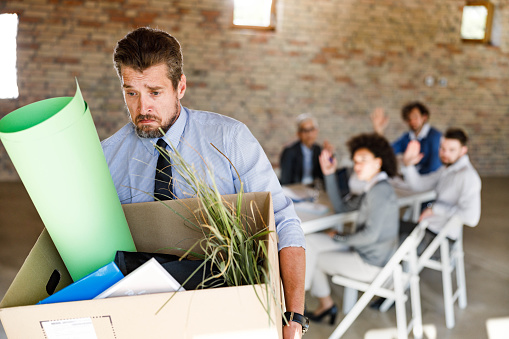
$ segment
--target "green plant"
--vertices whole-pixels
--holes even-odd
[[[201,287],[209,287],[208,283],[218,278],[223,279],[227,286],[252,285],[258,298],[267,312],[270,321],[270,297],[280,306],[280,302],[273,288],[271,272],[267,246],[270,231],[264,221],[259,210],[254,201],[250,201],[249,205],[245,207],[243,185],[237,171],[240,183],[240,188],[237,194],[236,204],[231,204],[224,200],[216,184],[213,169],[209,167],[203,158],[203,171],[199,172],[195,167],[187,163],[173,145],[169,145],[174,150],[170,153],[164,149],[154,144],[159,153],[171,160],[173,174],[176,172],[183,178],[181,182],[173,184],[188,188],[190,195],[198,199],[200,207],[192,212],[196,220],[189,220],[179,214],[187,223],[201,232],[204,237],[195,243],[190,249],[184,251],[183,258],[190,254],[205,260],[201,266],[208,264],[218,270],[203,280]],[[267,299],[263,302],[254,285],[264,285]],[[205,253],[201,255],[192,250],[198,246]],[[226,156],[211,144],[220,153],[235,167]],[[262,220],[263,225],[256,225],[256,220]],[[166,202],[160,201],[175,212]],[[196,269],[195,274],[200,270]],[[167,304],[168,300],[161,308]]]

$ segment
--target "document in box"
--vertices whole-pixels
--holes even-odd
[[[158,293],[180,291],[185,291],[185,289],[158,263],[156,259],[152,258],[112,286],[93,299],[100,299],[109,297],[128,296],[154,293]]]

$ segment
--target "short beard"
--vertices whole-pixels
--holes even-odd
[[[163,125],[156,129],[146,129],[138,127],[132,120],[131,114],[127,108],[129,119],[134,126],[135,127],[135,131],[138,136],[142,138],[160,138],[164,136],[175,122],[178,118],[180,114],[179,110],[180,106],[180,103],[178,99],[176,102],[175,109],[176,114],[173,117],[167,124]],[[136,120],[143,120],[149,118],[155,119],[155,117],[149,114],[145,115],[139,115]]]

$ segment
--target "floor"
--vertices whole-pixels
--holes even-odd
[[[496,178],[483,178],[482,205],[482,215],[480,223],[477,228],[466,228],[464,234],[465,259],[468,297],[468,307],[464,310],[456,309],[456,327],[450,330],[445,327],[441,278],[440,273],[425,269],[421,276],[421,291],[423,322],[430,331],[428,338],[453,339],[477,339],[488,338],[486,324],[487,319],[509,317],[509,263],[508,259],[509,249],[509,210],[509,176]],[[22,184],[18,182],[0,182],[0,297],[4,294],[34,243],[42,229],[43,225]],[[382,335],[383,331],[395,327],[395,312],[393,308],[386,313],[382,313],[369,309],[364,310],[343,338],[348,339],[395,338]],[[328,338],[334,327],[326,324],[312,323],[309,331],[305,338],[309,339]],[[335,286],[333,290],[333,297],[339,306],[342,302],[342,288]],[[306,302],[309,309],[316,307],[318,301],[307,295]],[[7,338],[0,326],[0,339]],[[336,327],[343,316],[339,316],[336,320]]]

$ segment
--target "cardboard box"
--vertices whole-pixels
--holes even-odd
[[[166,293],[39,305],[34,304],[48,296],[45,285],[55,269],[62,274],[57,290],[69,285],[72,281],[48,233],[44,230],[26,260],[0,304],[0,318],[9,339],[48,339],[68,337],[65,331],[78,331],[75,338],[119,339],[128,338],[193,338],[197,339],[228,338],[281,338],[282,321],[280,309],[265,292],[265,285],[230,287],[171,293]],[[189,248],[201,234],[159,201],[122,206],[138,251],[151,252],[174,246]],[[245,193],[244,208],[250,207],[250,201],[256,202],[264,221],[257,220],[257,226],[267,224],[270,230],[268,250],[274,290],[281,301],[277,246],[271,193]],[[192,212],[198,208],[197,199],[185,199],[177,201],[170,201],[166,203],[190,220],[194,219]],[[262,301],[271,303],[271,321],[255,292],[255,287]],[[237,195],[225,196],[226,201],[235,202]],[[171,250],[163,250],[165,254],[180,254]],[[170,301],[157,313],[171,296]]]

